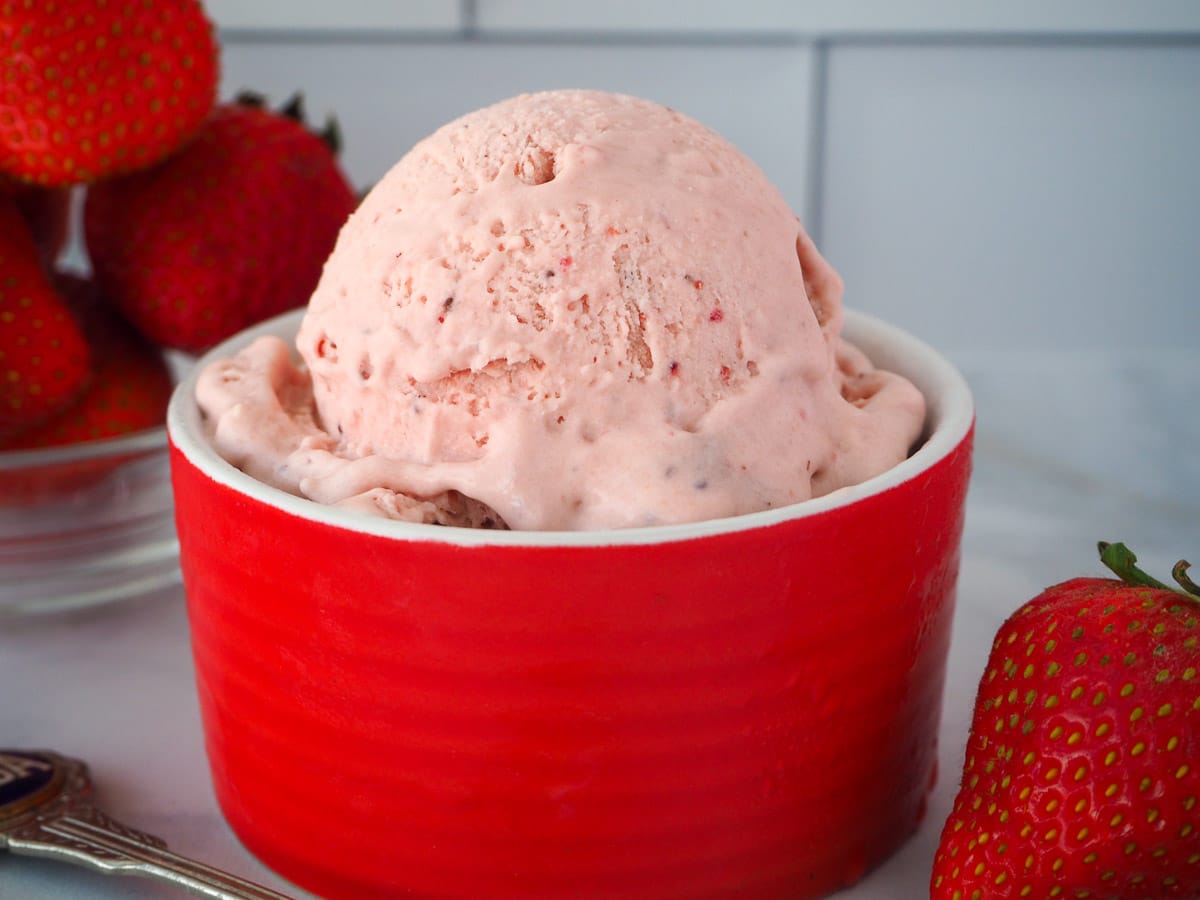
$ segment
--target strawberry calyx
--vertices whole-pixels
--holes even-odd
[[[1098,547],[1102,563],[1128,585],[1167,590],[1182,594],[1194,601],[1200,601],[1200,587],[1187,574],[1191,564],[1181,558],[1172,568],[1172,576],[1179,585],[1177,588],[1159,581],[1136,566],[1137,557],[1127,546],[1119,542],[1111,543],[1100,541]]]
[[[304,106],[303,93],[297,92],[280,108],[279,112],[283,115],[288,117],[301,124],[307,124],[307,117]]]
[[[322,130],[318,131],[313,130],[308,123],[302,92],[296,92],[284,105],[279,108],[278,113],[311,131],[326,145],[334,157],[339,157],[343,146],[343,138],[339,122],[333,114],[329,115]],[[267,99],[263,94],[248,89],[244,89],[235,95],[234,101],[237,105],[260,109],[268,108]]]

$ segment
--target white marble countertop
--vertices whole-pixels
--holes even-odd
[[[890,860],[839,899],[888,900],[925,896],[934,847],[956,787],[974,692],[993,633],[1005,616],[1044,586],[1080,574],[1101,574],[1094,547],[1098,539],[1123,540],[1135,550],[1146,568],[1164,575],[1181,555],[1200,564],[1200,422],[1194,399],[1200,384],[1200,355],[1123,352],[978,356],[959,361],[972,385],[978,405],[978,437],[942,732],[939,780],[924,827]],[[174,849],[298,897],[307,896],[268,871],[241,847],[217,812],[204,759],[182,594],[175,590],[148,598],[67,614],[0,621],[0,747],[53,748],[91,763],[100,804],[119,820],[165,838]],[[0,856],[0,897],[98,900],[182,896],[177,890],[140,879],[114,877],[11,854]]]

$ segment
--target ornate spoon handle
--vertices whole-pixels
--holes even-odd
[[[161,839],[121,824],[90,805],[91,786],[86,764],[48,751],[22,751],[0,750],[0,848],[6,847],[14,853],[51,858],[86,866],[108,873],[136,875],[162,880],[197,894],[219,900],[288,900],[287,896],[169,851]]]

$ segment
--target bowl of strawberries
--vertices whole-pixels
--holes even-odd
[[[218,101],[219,45],[200,1],[87,3],[88,16],[61,17],[51,5],[27,5],[0,20],[0,68],[21,73],[0,88],[0,335],[0,615],[69,608],[154,593],[180,581],[164,422],[169,394],[196,354],[252,323],[305,303],[343,222],[357,200],[337,161],[336,125],[317,135],[306,126],[299,98],[276,111],[253,95]],[[96,39],[120,31],[121,43]]]
[[[186,357],[165,353],[108,310],[91,280],[64,273],[45,274],[34,258],[17,254],[31,244],[14,219],[12,201],[0,196],[0,318],[2,386],[0,390],[0,613],[56,609],[101,602],[166,586],[178,580],[177,551],[172,524],[172,503],[166,480],[164,410],[176,377],[187,365]]]

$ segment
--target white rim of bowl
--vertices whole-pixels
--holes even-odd
[[[428,541],[461,546],[571,547],[658,544],[744,531],[816,515],[886,491],[922,474],[958,447],[974,423],[974,404],[965,378],[946,358],[924,342],[897,327],[860,312],[846,309],[844,336],[864,350],[876,366],[902,374],[914,382],[927,398],[928,436],[909,458],[876,477],[813,499],[770,510],[691,523],[590,531],[503,531],[419,524],[374,517],[322,504],[285,492],[250,477],[217,454],[203,435],[194,396],[197,375],[209,362],[232,355],[261,335],[274,335],[292,340],[305,310],[298,309],[270,319],[221,343],[204,355],[175,389],[168,408],[167,433],[179,451],[204,475],[254,500],[300,518],[335,527],[396,540]]]

